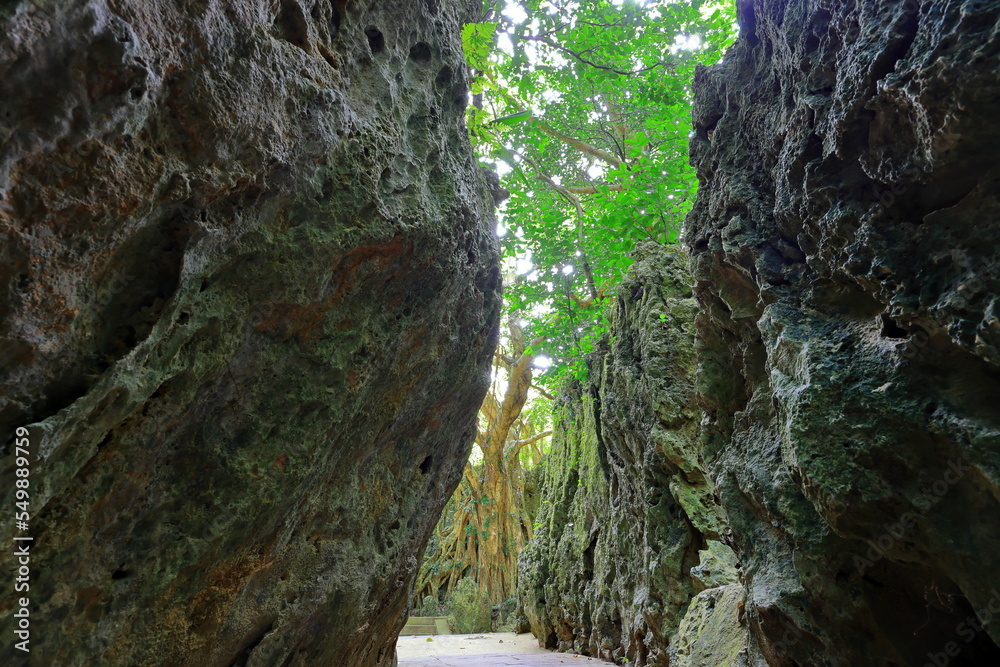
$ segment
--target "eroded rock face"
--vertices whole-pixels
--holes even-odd
[[[1000,663],[1000,320],[1000,270],[996,250],[1000,235],[996,159],[1000,148],[999,7],[996,2],[830,2],[759,0],[738,5],[742,35],[723,63],[697,77],[693,158],[702,187],[687,232],[701,313],[697,321],[700,400],[706,415],[704,453],[730,520],[746,579],[746,616],[772,665],[980,665]]]
[[[729,549],[715,541],[725,533],[725,519],[697,452],[700,413],[695,405],[694,304],[685,254],[678,248],[649,245],[640,247],[635,263],[617,293],[612,315],[610,344],[592,358],[590,383],[570,385],[564,390],[546,468],[536,534],[521,555],[519,593],[530,627],[542,645],[610,659],[627,659],[638,666],[669,664],[671,644],[691,598],[706,587],[702,579],[716,586],[734,581],[699,558],[699,550],[721,554]],[[731,633],[741,632],[733,613]],[[690,571],[701,564],[705,566],[695,577]]]
[[[29,424],[35,459],[31,466],[31,662],[37,665],[390,665],[420,552],[463,468],[495,341],[499,302],[499,275],[490,197],[475,166],[462,121],[466,92],[456,1],[96,2],[6,3],[0,11],[0,318],[0,428],[5,448],[4,479],[13,479],[13,430]],[[12,637],[11,602],[5,602],[0,633]],[[5,640],[1,662],[24,660]],[[13,484],[5,484],[5,504],[13,506]]]

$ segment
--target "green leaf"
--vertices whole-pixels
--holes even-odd
[[[497,118],[490,123],[491,125],[500,124],[509,126],[527,122],[531,120],[532,116],[530,111],[523,111]]]
[[[490,22],[482,23],[468,23],[463,26],[461,37],[467,63],[475,70],[486,70],[489,65],[489,57],[492,50],[497,24]]]

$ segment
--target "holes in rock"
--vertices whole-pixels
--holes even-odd
[[[341,8],[337,6],[335,1],[331,3],[331,17],[328,23],[328,27],[331,38],[334,38],[339,33],[343,16]]]
[[[454,75],[453,70],[449,67],[445,65],[438,73],[435,80],[436,86],[442,88],[451,84]]]
[[[645,645],[642,641],[636,641],[636,657],[638,664],[647,664],[648,653]]]
[[[285,2],[282,7],[274,24],[277,35],[284,40],[305,51],[309,51],[308,24],[300,6],[294,2]]]
[[[597,537],[595,534],[592,538],[586,550],[584,551],[583,556],[584,578],[588,580],[592,579],[594,568],[594,564],[595,550],[597,541]]]
[[[480,274],[477,278],[476,287],[483,293],[489,292],[500,286],[500,270],[494,267],[485,274]]]
[[[419,467],[421,474],[426,475],[428,474],[432,466],[433,462],[433,457],[429,455],[422,461]]]
[[[331,200],[334,190],[335,185],[332,179],[328,179],[323,182],[321,191],[319,195],[315,197],[315,198],[318,203],[325,204]]]
[[[67,374],[50,383],[43,391],[45,398],[41,413],[47,415],[54,414],[69,406],[88,391],[92,383],[87,377],[81,374]]]
[[[374,26],[369,26],[365,29],[365,33],[372,54],[377,54],[383,52],[385,48],[385,42],[384,35]]]
[[[382,180],[386,180],[390,178],[391,174],[392,174],[391,169],[387,168],[382,171],[380,178]]]
[[[885,315],[881,315],[882,327],[880,335],[884,338],[899,339],[906,339],[909,335],[907,331],[901,327],[892,319]]]
[[[178,286],[183,254],[193,229],[184,212],[178,211],[174,216],[151,226],[136,235],[122,249],[121,255],[128,263],[123,266],[112,263],[94,298],[94,305],[102,322],[99,348],[101,356],[108,362],[121,358],[147,337]]]
[[[238,653],[229,667],[244,667],[247,663],[252,652],[263,640],[271,631],[273,627],[273,620],[251,641]]]
[[[431,59],[431,50],[429,45],[425,42],[418,42],[411,47],[409,56],[413,60],[421,64],[428,64]]]
[[[456,83],[453,87],[452,92],[452,96],[455,106],[461,110],[465,108],[468,102],[468,91],[465,85],[461,83]]]
[[[325,61],[334,69],[338,69],[338,67],[335,59],[329,50],[324,47],[320,47],[320,52]]]
[[[257,202],[263,192],[263,188],[261,186],[254,184],[250,184],[245,189],[243,193],[242,202],[243,206],[252,206]]]
[[[709,119],[704,123],[703,128],[699,131],[699,135],[708,140],[710,142],[715,131],[716,127],[722,116],[720,114]]]
[[[111,578],[113,580],[119,580],[127,578],[133,575],[133,571],[121,568],[112,573]]]

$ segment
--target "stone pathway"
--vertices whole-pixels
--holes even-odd
[[[400,667],[565,667],[575,665],[593,667],[612,664],[598,659],[570,653],[558,653],[539,648],[534,637],[529,634],[515,635],[511,633],[486,633],[488,634],[434,636],[429,642],[426,637],[401,635],[397,643],[398,662]]]

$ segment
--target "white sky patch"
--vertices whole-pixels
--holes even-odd
[[[535,268],[531,260],[531,252],[530,250],[523,256],[516,258],[515,272],[519,275],[524,275],[532,272]]]
[[[539,355],[533,360],[533,364],[536,368],[545,369],[549,368],[552,364],[551,358],[545,355]]]
[[[700,35],[678,35],[675,39],[674,45],[670,46],[670,51],[675,54],[679,51],[684,50],[694,51],[702,47],[702,40]]]
[[[594,163],[596,164],[591,165],[587,170],[588,175],[593,179],[599,179],[603,177],[605,173],[605,170],[602,164]]]
[[[565,275],[569,275],[573,273],[574,269],[573,265],[567,265],[562,268],[562,273]]]
[[[508,3],[501,13],[508,18],[515,24],[519,25],[528,19],[528,14],[518,3]]]
[[[513,54],[514,50],[509,35],[503,32],[499,32],[497,35],[497,45],[500,51],[509,56]]]
[[[506,235],[508,231],[506,227],[502,223],[498,223],[496,227],[496,235],[501,238]]]
[[[501,177],[505,176],[511,173],[513,169],[510,165],[505,162],[499,159],[496,163],[496,168],[497,174]]]

